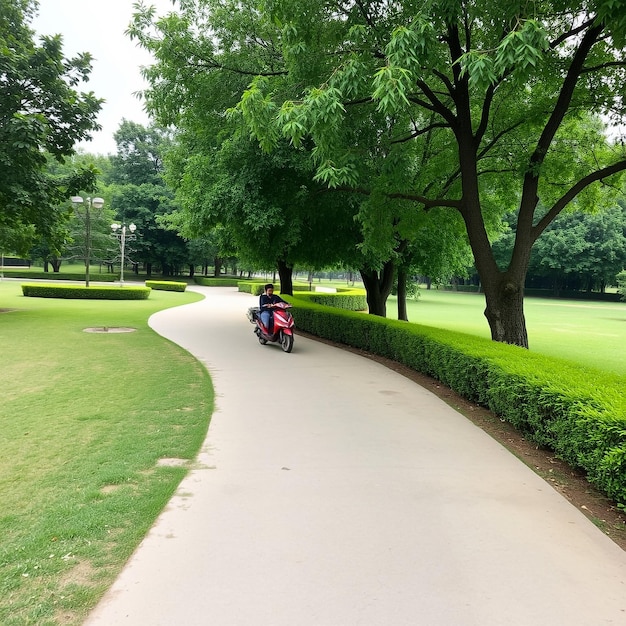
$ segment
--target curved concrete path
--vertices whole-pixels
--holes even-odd
[[[277,345],[260,347],[244,314],[257,300],[228,288],[197,288],[206,295],[205,301],[157,313],[150,321],[155,330],[195,354],[208,367],[216,387],[216,409],[197,468],[191,472],[103,600],[87,621],[87,625],[178,626],[513,626],[626,624],[626,555],[573,506],[491,438],[426,390],[373,361],[297,336],[292,354],[284,354]]]

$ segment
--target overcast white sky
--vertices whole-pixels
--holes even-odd
[[[146,125],[150,120],[143,110],[143,103],[132,94],[146,87],[139,70],[141,66],[150,64],[150,56],[124,35],[132,16],[134,0],[40,0],[39,15],[31,26],[40,34],[62,34],[64,42],[64,56],[69,57],[79,52],[90,52],[94,58],[90,81],[82,86],[81,91],[93,91],[96,96],[105,99],[98,120],[104,129],[93,135],[93,140],[78,146],[88,152],[99,154],[109,154],[117,152],[113,135],[123,118]],[[163,15],[174,9],[171,0],[145,0],[145,4],[157,6],[158,15]]]

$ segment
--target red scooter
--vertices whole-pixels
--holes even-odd
[[[266,327],[261,320],[259,307],[253,307],[248,310],[248,317],[251,323],[255,324],[254,334],[255,332],[261,345],[266,345],[268,342],[280,344],[284,352],[289,353],[292,351],[294,340],[293,332],[294,322],[292,315],[288,310],[292,305],[285,302],[280,302],[275,304],[271,307],[273,311],[273,320],[270,319],[271,330]]]

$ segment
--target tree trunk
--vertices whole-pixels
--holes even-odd
[[[194,277],[195,273],[195,266],[194,264],[190,264],[189,267],[189,277],[192,278]]]
[[[62,261],[61,259],[54,257],[50,259],[50,264],[51,264],[53,268],[53,272],[58,273],[60,270],[60,268]]]
[[[367,294],[368,309],[370,314],[386,317],[386,302],[388,297],[392,290],[395,266],[391,259],[384,264],[382,271],[367,269],[361,269],[360,272]]]
[[[406,268],[402,267],[398,267],[397,280],[397,296],[398,320],[408,321],[407,306],[406,300],[407,294],[407,275]]]
[[[293,271],[293,267],[287,265],[287,263],[283,261],[278,261],[278,268],[280,284],[280,294],[293,295],[293,281],[292,277]]]
[[[513,279],[504,273],[501,280],[494,285],[489,285],[489,289],[485,288],[486,309],[484,313],[490,326],[492,340],[517,345],[525,348],[529,348],[523,305],[524,292],[523,285],[523,278]]]
[[[215,258],[214,256],[214,277],[219,277],[221,272],[222,263],[222,259],[216,256]]]

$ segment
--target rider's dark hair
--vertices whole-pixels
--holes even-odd
[[[264,289],[266,291],[271,288],[272,289],[274,289],[274,285],[271,283],[267,283],[269,284],[265,284]]]

